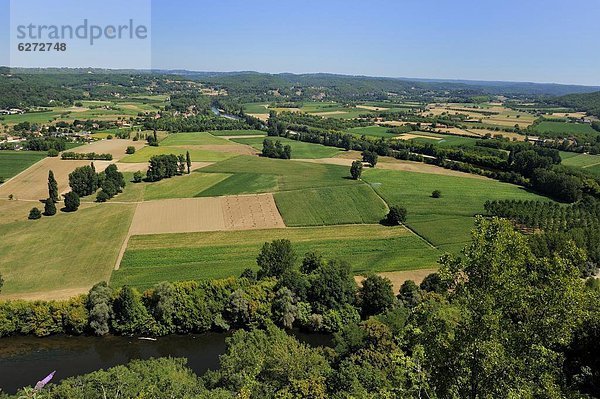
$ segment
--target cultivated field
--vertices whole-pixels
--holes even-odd
[[[138,204],[135,213],[129,232],[130,235],[193,232],[274,228],[285,227],[271,194],[267,194],[236,197],[175,199],[148,201]]]
[[[178,155],[185,155],[187,150],[189,151],[191,159],[196,162],[215,162],[227,159],[236,155],[236,150],[240,147],[236,145],[228,146],[211,146],[163,146],[155,147],[147,146],[133,154],[125,157],[120,162],[129,163],[137,163],[148,162],[151,157],[157,155],[173,154]],[[232,152],[225,151],[228,149],[232,149]],[[230,148],[221,148],[222,147],[232,147]],[[246,148],[244,151],[248,151]]]
[[[336,257],[349,262],[357,274],[425,268],[430,269],[436,266],[440,252],[430,247],[420,239],[401,227],[386,227],[379,225],[352,225],[345,226],[294,228],[267,230],[257,230],[137,236],[131,237],[119,270],[113,272],[111,283],[116,286],[128,284],[144,288],[162,281],[223,278],[229,276],[237,276],[246,268],[256,269],[256,257],[263,243],[274,239],[285,238],[291,240],[297,253],[301,258],[307,251],[318,251],[328,258]]]
[[[0,298],[19,298],[55,299],[70,297],[86,291],[96,283],[109,278],[134,213],[135,205],[113,204],[83,204],[77,212],[71,213],[58,212],[54,217],[46,217],[36,221],[27,220],[27,214],[34,204],[29,202],[0,200],[0,271],[5,281]]]
[[[363,175],[363,179],[372,185],[375,190],[385,199],[388,205],[399,204],[406,207],[408,211],[407,224],[419,234],[441,249],[454,252],[460,250],[470,239],[470,233],[474,221],[473,216],[483,212],[483,205],[486,200],[513,199],[544,199],[517,186],[488,179],[474,179],[452,176],[446,176],[400,171],[369,169]],[[441,190],[442,198],[431,198],[432,190]]]
[[[535,117],[528,113],[517,111],[507,108],[500,104],[479,104],[476,106],[468,107],[463,104],[451,103],[443,104],[430,104],[422,114],[438,116],[444,114],[454,115],[455,114],[464,114],[474,121],[479,121],[484,124],[508,127],[512,127],[517,124],[522,128],[531,125],[534,121]],[[491,115],[485,113],[495,113]]]
[[[386,203],[367,185],[363,184],[346,187],[329,187],[282,192],[274,194],[277,205],[287,226],[309,226],[343,224],[360,224],[377,223],[383,219],[387,211]]]
[[[24,151],[0,151],[0,178],[5,179],[9,179],[46,157],[46,153],[42,152]]]
[[[585,134],[596,135],[598,134],[589,124],[579,123],[555,122],[553,121],[544,121],[535,126],[535,131],[540,134],[546,135],[552,137],[558,136],[563,137],[567,136],[570,134]]]

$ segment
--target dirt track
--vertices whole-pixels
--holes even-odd
[[[233,196],[209,198],[173,199],[144,202],[138,205],[129,232],[132,235],[212,231],[281,228],[285,226],[271,194]]]

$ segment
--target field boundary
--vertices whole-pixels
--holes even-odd
[[[20,175],[25,173],[30,169],[34,167],[39,163],[44,161],[44,160],[49,157],[44,157],[31,165],[17,174],[6,180],[1,184],[0,185],[1,186],[3,186],[10,182],[14,179],[18,178]]]

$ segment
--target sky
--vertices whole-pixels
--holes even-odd
[[[219,0],[210,2],[202,0],[151,0],[151,64],[153,68],[205,71],[243,71],[308,73],[319,72],[393,77],[514,81],[600,85],[600,0],[505,0],[501,1],[473,0],[299,0]],[[10,0],[0,0],[0,65],[10,65]],[[59,11],[62,0],[46,1],[47,6]],[[112,18],[115,12],[107,6],[103,17]]]

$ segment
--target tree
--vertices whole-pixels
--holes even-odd
[[[118,169],[116,164],[111,164],[104,170],[105,182],[110,181],[114,185],[116,189],[116,193],[121,192],[126,185],[125,181],[124,176]]]
[[[447,291],[447,286],[442,280],[438,273],[431,273],[425,277],[419,286],[421,290],[428,292],[434,292],[439,294],[443,293]]]
[[[231,397],[266,398],[308,398],[323,399],[327,397],[327,378],[332,372],[331,368],[322,351],[301,343],[292,336],[270,324],[265,330],[255,329],[249,332],[242,330],[235,333],[228,342],[228,351],[220,357],[220,368],[207,379],[207,388],[212,389],[222,388],[232,393]]]
[[[398,225],[402,224],[406,221],[407,213],[406,208],[396,205],[390,207],[390,209],[386,218],[387,223],[391,225]]]
[[[356,180],[360,179],[362,174],[363,169],[363,165],[361,161],[353,161],[351,167],[350,172],[353,179]]]
[[[178,157],[178,170],[179,174],[184,174],[186,169],[186,159],[184,155],[183,154],[179,154]]]
[[[431,195],[432,198],[441,198],[442,194],[440,190],[434,190]]]
[[[41,218],[42,216],[42,214],[40,210],[36,207],[35,207],[31,209],[29,214],[28,219],[32,220],[36,220]]]
[[[134,154],[136,152],[136,148],[133,146],[128,146],[126,149],[126,154]]]
[[[4,278],[3,280],[1,273],[0,275],[0,291],[1,293],[4,282]]]
[[[96,202],[102,203],[107,201],[112,197],[103,189],[99,191],[96,197]]]
[[[143,175],[141,171],[135,171],[133,175],[133,180],[135,183],[139,183],[142,182],[143,179]]]
[[[323,257],[320,253],[314,252],[309,252],[304,255],[300,271],[305,274],[310,274],[312,273],[324,265],[324,261]]]
[[[110,322],[113,316],[112,305],[112,300],[113,292],[106,282],[102,282],[93,286],[89,291],[86,306],[89,313],[89,325],[94,335],[104,335],[110,332]]]
[[[273,141],[269,139],[265,139],[263,142],[262,156],[270,158],[287,159],[291,159],[291,146],[287,145],[283,146],[280,140]]]
[[[126,335],[131,335],[146,332],[150,330],[151,318],[141,300],[141,296],[137,290],[128,286],[123,286],[114,301],[113,307],[114,315],[112,322],[112,326],[116,332]]]
[[[59,198],[58,185],[52,170],[50,170],[48,174],[48,184],[49,198],[55,203],[59,202]]]
[[[187,173],[190,174],[191,170],[192,162],[191,157],[189,151],[186,151],[186,157]]]
[[[163,155],[156,155],[151,157],[149,162],[149,166],[148,170],[146,174],[148,181],[154,182],[155,181],[159,181],[165,178],[170,178],[177,175],[179,170],[178,167],[178,159],[177,155],[173,154],[165,154]]]
[[[363,155],[363,161],[368,163],[372,166],[370,167],[375,167],[378,161],[378,155],[377,153],[373,151],[365,150],[362,155]]]
[[[80,205],[80,199],[76,192],[70,191],[64,195],[65,210],[68,212],[72,212],[77,211]]]
[[[292,291],[286,287],[281,287],[276,293],[273,302],[273,315],[275,319],[279,324],[288,329],[291,329],[296,318],[298,309],[296,305],[297,299]]]
[[[278,239],[280,240],[275,240],[270,243],[265,243],[262,248],[257,258],[257,263],[259,267],[258,278],[270,277],[280,277],[285,273],[294,267],[297,258],[290,241],[286,239]]]
[[[416,306],[421,300],[421,293],[419,288],[413,280],[406,280],[402,285],[399,292],[398,299],[406,306],[410,308]]]
[[[51,198],[47,198],[44,203],[44,215],[47,216],[52,216],[56,214],[56,206],[54,202]]]
[[[561,351],[573,338],[573,333],[585,314],[582,304],[585,297],[577,263],[582,259],[581,251],[572,246],[562,253],[546,258],[536,258],[529,247],[526,238],[514,229],[509,221],[495,218],[488,220],[478,216],[472,242],[461,257],[447,255],[442,258],[440,275],[450,286],[449,299],[460,315],[460,323],[453,323],[452,331],[425,331],[428,365],[439,397],[569,397],[563,393],[563,355]],[[446,370],[453,370],[450,376]]]
[[[69,174],[69,183],[71,188],[73,192],[77,193],[77,195],[81,197],[90,195],[94,193],[98,188],[98,176],[92,163],[90,166],[79,167]]]
[[[346,262],[338,260],[331,260],[314,272],[311,281],[311,285],[309,291],[309,302],[318,310],[322,311],[330,309],[339,309],[344,306],[354,304],[356,295],[356,283],[353,276],[350,265]]]
[[[375,274],[372,274],[362,281],[362,285],[359,289],[358,295],[363,317],[379,314],[384,312],[393,306],[395,299],[392,284],[390,280]]]

